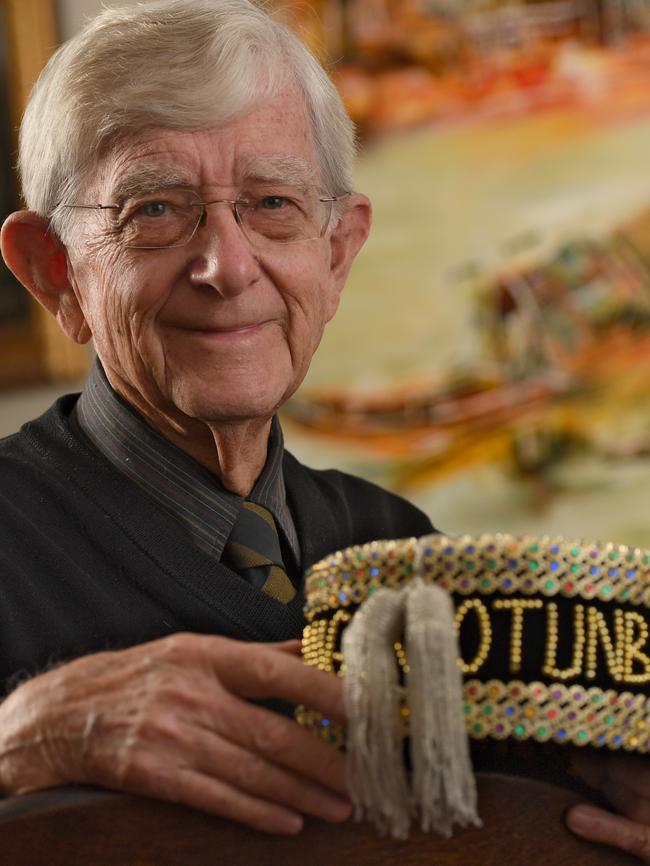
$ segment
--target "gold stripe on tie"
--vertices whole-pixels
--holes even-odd
[[[290,602],[296,596],[296,590],[284,568],[277,526],[271,512],[259,504],[244,500],[243,509],[232,530],[223,552],[223,562],[239,573],[242,577],[265,593],[284,603]]]
[[[266,522],[273,530],[277,535],[277,528],[273,516],[269,510],[262,506],[251,501],[245,500],[242,506],[249,511],[254,513]]]
[[[275,565],[272,565],[269,575],[262,589],[262,591],[276,598],[283,603],[288,603],[295,597],[296,591],[288,576],[284,570]]]

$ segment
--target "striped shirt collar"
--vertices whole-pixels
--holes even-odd
[[[163,508],[185,526],[197,547],[217,559],[221,558],[224,547],[242,505],[242,498],[224,488],[212,473],[153,429],[112,389],[98,360],[92,370],[77,404],[76,414],[80,427],[99,451],[118,469],[151,495]],[[298,540],[294,523],[288,508],[282,466],[284,447],[282,431],[278,419],[274,416],[271,427],[266,463],[248,498],[269,509],[283,532],[296,561],[300,561]]]

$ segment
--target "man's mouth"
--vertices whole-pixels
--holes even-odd
[[[251,336],[255,334],[271,323],[271,319],[251,322],[247,322],[228,324],[221,324],[208,325],[204,324],[198,325],[173,325],[174,328],[199,337],[214,338],[216,339],[221,337],[225,339],[229,337],[233,338]]]

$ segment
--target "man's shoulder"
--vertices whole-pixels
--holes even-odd
[[[31,465],[39,461],[39,457],[48,458],[48,447],[59,441],[68,440],[68,444],[72,439],[67,423],[67,419],[78,398],[78,394],[69,394],[61,397],[40,416],[23,424],[19,430],[7,436],[0,438],[0,459],[6,465],[16,462],[26,461]]]
[[[288,460],[293,461],[294,465],[300,467],[300,471],[305,472],[324,493],[334,496],[343,496],[347,499],[357,499],[361,501],[380,499],[409,507],[415,509],[414,505],[402,497],[373,482],[359,476],[333,468],[323,469],[317,469],[309,467],[299,461],[289,453],[287,453]]]
[[[91,474],[94,467],[92,457],[71,428],[69,418],[77,399],[77,393],[62,396],[39,417],[25,423],[17,432],[0,439],[0,498],[4,502],[3,511],[14,506],[18,507],[19,502],[33,502],[35,498],[45,503],[55,491],[69,486],[70,478],[83,473],[85,466]]]
[[[285,451],[284,472],[290,502],[297,524],[305,524],[305,533],[310,547],[314,545],[312,561],[337,549],[374,540],[425,535],[435,531],[429,517],[415,505],[402,497],[360,477],[334,469],[314,469],[306,466]]]

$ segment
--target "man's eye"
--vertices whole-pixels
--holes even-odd
[[[146,217],[154,217],[152,218],[161,217],[167,215],[169,210],[169,203],[162,201],[151,201],[143,204],[137,209],[137,213],[139,213]]]
[[[269,210],[278,210],[292,203],[290,201],[286,196],[270,195],[260,199],[257,206],[262,209]]]

